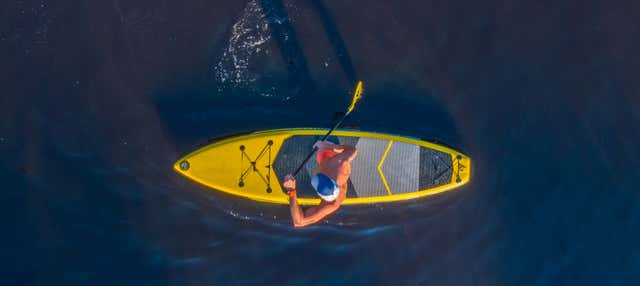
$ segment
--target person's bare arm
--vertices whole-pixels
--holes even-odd
[[[293,221],[299,221],[304,215],[302,208],[298,205],[297,201],[296,186],[296,180],[291,174],[287,174],[284,179],[285,179],[283,186],[286,192],[289,196],[290,210],[291,216]]]
[[[346,163],[350,163],[354,160],[357,155],[357,150],[354,146],[348,145],[339,145],[342,149],[342,150],[336,157],[338,160],[339,158],[341,162]]]
[[[334,212],[339,208],[339,204],[335,202],[330,202],[322,201],[319,206],[313,207],[308,209],[304,215],[293,219],[293,223],[295,227],[304,227],[315,223],[319,221]]]
[[[290,195],[290,211],[292,219],[294,226],[296,226],[296,222],[301,221],[304,216],[304,213],[301,207],[298,205],[297,200],[297,196],[297,194]]]
[[[289,191],[290,201],[290,212],[292,217],[293,225],[296,227],[304,227],[310,225],[319,221],[323,218],[334,212],[338,209],[343,198],[339,198],[332,202],[322,201],[318,206],[310,208],[305,213],[297,202],[297,195],[295,191],[295,179],[291,176],[287,174],[284,185],[285,189]]]

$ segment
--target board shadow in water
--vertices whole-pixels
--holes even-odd
[[[316,116],[315,109],[331,110],[328,103],[316,103],[312,97],[302,98],[295,102],[284,102],[268,98],[252,96],[249,90],[237,90],[230,96],[216,95],[214,86],[194,85],[194,87],[183,86],[156,95],[157,114],[165,124],[165,130],[175,143],[177,154],[184,155],[208,144],[215,137],[241,132],[279,128],[302,127],[330,127],[332,113]],[[446,108],[427,91],[413,91],[394,85],[388,85],[377,90],[369,90],[357,110],[345,123],[344,127],[366,131],[390,133],[443,142],[459,150],[462,142],[452,117]],[[455,191],[411,201],[360,206],[345,206],[336,214],[328,218],[322,225],[329,226],[344,226],[363,229],[427,219],[443,209],[451,208],[464,196],[464,192]],[[223,212],[236,218],[277,225],[291,225],[287,206],[260,203],[210,190],[175,174],[181,188],[192,190],[193,199],[214,206]],[[322,93],[333,94],[336,90],[322,91]],[[327,106],[317,109],[318,104]]]

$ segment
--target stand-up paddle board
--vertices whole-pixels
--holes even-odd
[[[365,204],[397,201],[417,198],[452,190],[466,184],[470,178],[470,158],[459,152],[447,147],[413,138],[379,133],[344,130],[335,130],[327,140],[337,143],[356,146],[359,154],[352,163],[352,173],[349,180],[347,196],[342,204]],[[312,149],[312,145],[326,133],[328,129],[278,129],[257,132],[220,139],[178,160],[173,166],[176,171],[189,178],[215,190],[258,201],[271,203],[288,204],[290,199],[282,190],[282,183],[285,175],[293,172]],[[307,162],[296,178],[298,202],[303,205],[315,205],[321,202],[310,183],[314,170],[317,166],[316,159]]]

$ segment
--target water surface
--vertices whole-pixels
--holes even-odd
[[[253,0],[249,1],[103,1],[64,3],[9,1],[1,11],[0,58],[4,90],[0,99],[0,176],[3,186],[1,211],[7,223],[3,237],[4,285],[74,284],[113,285],[638,285],[640,202],[636,180],[640,175],[638,76],[640,62],[634,51],[640,50],[636,8],[580,1],[523,3],[458,1],[323,1]],[[405,203],[344,208],[316,226],[300,230],[291,228],[286,207],[260,204],[212,192],[172,172],[174,161],[216,136],[241,131],[289,127],[328,127],[334,113],[346,108],[355,80],[365,81],[365,98],[345,124],[350,128],[407,135],[447,144],[470,155],[474,161],[472,182],[459,191]]]

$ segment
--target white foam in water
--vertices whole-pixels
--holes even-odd
[[[248,216],[242,215],[235,211],[231,210],[230,209],[228,213],[232,216],[239,219],[246,220],[251,220],[252,218]]]
[[[267,87],[258,87],[256,84],[259,75],[252,72],[250,68],[259,56],[269,56],[271,53],[268,44],[272,37],[270,29],[270,23],[282,24],[288,21],[293,22],[295,17],[299,15],[299,10],[295,6],[295,1],[285,1],[284,4],[289,14],[285,17],[278,17],[271,15],[267,18],[258,0],[253,0],[248,2],[237,21],[232,27],[231,34],[228,45],[224,50],[220,59],[214,67],[214,72],[216,80],[232,88],[243,88],[263,97],[275,97],[278,93],[275,86]],[[287,102],[291,97],[287,96],[279,99]],[[285,34],[285,38],[289,37]]]
[[[229,84],[234,87],[244,87],[256,81],[257,76],[249,71],[250,62],[258,55],[263,54],[270,54],[265,45],[271,38],[271,34],[269,30],[269,24],[257,0],[252,0],[247,4],[237,22],[233,25],[232,30],[231,37],[228,45],[224,51],[220,60],[215,67],[215,76],[218,81]]]

